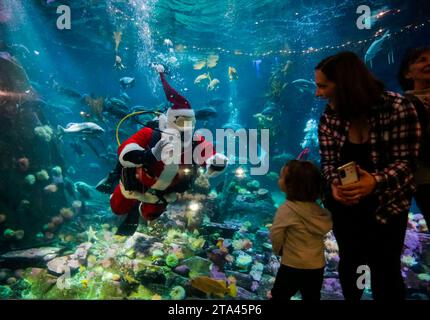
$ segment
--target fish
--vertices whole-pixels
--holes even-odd
[[[66,177],[65,179],[64,177],[64,188],[71,197],[75,198],[76,196],[76,189],[72,180],[71,179]]]
[[[206,66],[209,68],[213,68],[217,65],[219,58],[219,56],[217,55],[209,55],[206,62]]]
[[[370,63],[372,67],[372,61],[379,52],[381,51],[383,46],[385,42],[390,36],[391,35],[389,30],[386,30],[382,37],[374,41],[370,46],[366,52],[364,58],[366,63],[370,62]]]
[[[307,160],[309,156],[310,149],[309,147],[305,147],[300,153],[297,157],[297,160]]]
[[[204,80],[209,80],[210,82],[210,77],[209,73],[206,73],[202,74],[196,77],[195,81],[194,79],[194,84],[199,84]]]
[[[279,175],[276,173],[272,171],[267,174],[266,175],[266,176],[269,180],[274,181],[279,179]]]
[[[104,112],[108,113],[114,116],[119,118],[123,118],[124,117],[130,113],[130,111],[127,105],[123,100],[116,98],[109,98],[105,100]]]
[[[281,71],[284,76],[286,76],[289,72],[292,67],[293,63],[292,61],[288,60],[282,68]]]
[[[228,68],[228,72],[229,80],[231,81],[236,80],[238,79],[237,70],[233,67],[229,66]]]
[[[204,59],[203,61],[199,61],[194,64],[193,67],[194,70],[200,70],[204,67],[206,66],[206,62]]]
[[[230,123],[225,123],[222,127],[222,129],[233,129],[231,130],[236,131],[240,129],[244,129],[245,128],[241,125],[237,123],[232,123],[228,122]]]
[[[272,159],[273,161],[286,162],[290,160],[296,159],[295,158],[292,154],[283,152],[285,153],[283,153],[272,157]]]
[[[190,283],[192,287],[197,289],[209,295],[214,295],[218,297],[223,298],[227,294],[233,297],[237,296],[237,290],[236,286],[233,282],[228,286],[225,280],[218,280],[205,276],[199,276],[192,279]]]
[[[198,120],[208,120],[209,118],[216,117],[217,115],[217,111],[215,108],[211,107],[206,107],[195,111],[195,118]]]
[[[307,92],[313,93],[316,89],[316,83],[312,80],[298,79],[291,82],[292,86],[293,85],[302,93],[306,91]]]
[[[70,146],[75,153],[79,156],[80,156],[80,157],[84,155],[84,153],[82,149],[82,146],[78,143],[76,141],[72,141],[71,143],[70,141]]]
[[[101,134],[105,132],[105,130],[95,123],[91,122],[85,122],[81,123],[71,123],[67,124],[66,128],[63,127],[59,125],[57,127],[61,135],[62,134],[85,135],[97,135]]]
[[[120,93],[120,98],[125,101],[129,101],[127,102],[131,101],[131,99],[129,95],[124,91]]]
[[[109,108],[107,108],[104,113],[106,114],[106,113],[111,115],[117,118],[121,119],[128,115],[130,113],[127,111],[125,111],[121,109]]]
[[[152,111],[147,108],[143,106],[137,105],[135,106],[133,106],[130,111],[133,113],[135,112],[144,111]]]
[[[267,107],[265,107],[261,113],[262,115],[267,116],[274,116],[279,111],[275,104],[270,103]]]
[[[219,80],[215,78],[216,79],[211,80],[207,88],[208,91],[210,91],[214,90],[218,88],[220,82]]]
[[[207,103],[210,107],[211,106],[217,107],[225,103],[225,100],[218,98],[216,98],[211,100]]]
[[[132,88],[134,86],[135,82],[135,78],[133,77],[123,77],[119,80],[121,88],[125,89]]]
[[[127,105],[123,100],[116,98],[109,98],[105,100],[105,108],[118,108],[124,110],[129,111],[129,109]]]
[[[52,84],[52,88],[57,92],[62,95],[75,100],[81,101],[84,97],[85,96],[74,89],[62,86],[63,85],[58,84],[58,82],[54,79],[51,77]]]
[[[78,181],[74,183],[74,186],[77,192],[79,192],[79,194],[83,196],[83,198],[87,200],[91,198],[91,195],[95,188],[86,183],[81,181]]]

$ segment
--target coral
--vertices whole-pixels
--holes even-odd
[[[133,292],[132,294],[127,297],[130,299],[149,300],[151,300],[151,299],[153,295],[151,291],[149,289],[142,285],[139,285],[137,292]]]
[[[333,252],[338,252],[339,249],[338,248],[337,242],[333,239],[326,239],[324,242],[326,250],[329,251]]]
[[[424,273],[422,273],[418,275],[419,280],[425,282],[430,282],[430,274]]]
[[[264,267],[262,263],[257,262],[255,262],[251,269],[250,276],[256,281],[260,281],[261,279]],[[254,289],[253,291],[255,291]]]
[[[6,238],[10,238],[14,237],[15,233],[12,229],[7,229],[3,232],[3,236]]]
[[[165,260],[166,261],[166,265],[172,268],[176,267],[178,265],[179,261],[178,257],[174,254],[172,253],[168,255],[167,256]]]
[[[413,256],[409,256],[405,255],[406,256],[403,256],[401,260],[403,264],[407,266],[407,267],[411,267],[417,264],[417,263],[414,257]]]
[[[240,253],[238,257],[237,257],[235,261],[235,265],[237,266],[240,271],[247,271],[249,267],[252,262],[252,257],[249,255],[244,253]]]
[[[249,239],[235,239],[237,240],[233,240],[232,245],[235,250],[247,250],[251,248],[253,244],[252,243]],[[246,226],[243,226],[243,228],[246,228]]]
[[[53,132],[52,128],[46,125],[44,126],[35,127],[34,130],[35,135],[47,142],[50,142],[53,136]]]
[[[34,184],[36,181],[36,177],[34,175],[30,174],[28,175],[24,178],[26,184],[30,185],[34,185]]]
[[[25,234],[24,230],[16,230],[14,234],[14,236],[17,240],[21,240],[23,239]]]
[[[21,172],[26,172],[28,170],[30,163],[29,159],[25,157],[21,157],[23,158],[18,159],[18,165]]]
[[[248,188],[252,190],[258,190],[260,187],[260,185],[259,181],[255,180],[253,180],[247,183],[247,188]]]
[[[63,218],[60,216],[56,216],[52,218],[51,222],[56,226],[58,226],[63,223]]]
[[[195,238],[191,237],[188,239],[190,246],[190,248],[195,251],[200,249],[203,248],[203,247],[205,243],[205,239],[203,237]]]
[[[0,300],[4,299],[8,299],[11,298],[12,294],[13,293],[11,288],[7,286],[0,286]]]
[[[169,294],[170,298],[174,300],[181,300],[185,299],[186,295],[185,289],[181,286],[176,286],[172,288]]]
[[[48,274],[48,271],[44,269],[33,268],[26,271],[24,277],[31,285],[30,289],[27,296],[23,298],[37,298],[44,297],[47,292],[57,283],[57,278]]]
[[[41,181],[45,181],[49,180],[49,175],[47,171],[46,170],[42,170],[38,172],[37,171],[36,176],[35,174],[37,180]]]
[[[186,200],[198,202],[202,202],[207,199],[207,195],[206,194],[202,194],[196,193],[197,194],[192,194],[186,191],[185,193],[179,194],[178,199],[181,200]]]
[[[157,250],[153,250],[152,253],[152,259],[156,260],[154,259],[156,259],[164,256],[164,252],[162,250],[156,249]]]
[[[195,186],[199,188],[204,190],[208,190],[210,189],[210,185],[209,180],[205,175],[201,175],[197,177],[195,181]]]
[[[53,175],[57,176],[61,176],[62,174],[62,170],[60,166],[56,166],[51,169],[53,174]]]
[[[60,211],[60,215],[65,219],[69,220],[69,219],[73,218],[74,214],[74,212],[69,208],[62,208]]]

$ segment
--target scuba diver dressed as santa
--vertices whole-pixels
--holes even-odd
[[[176,200],[177,193],[182,193],[190,188],[200,168],[204,168],[204,173],[209,177],[213,177],[221,173],[227,165],[227,158],[223,155],[216,152],[212,144],[207,141],[202,137],[191,133],[195,123],[194,113],[189,102],[168,84],[165,78],[164,67],[158,64],[155,68],[159,74],[166,96],[171,105],[167,112],[159,117],[159,130],[148,127],[144,127],[122,143],[118,149],[118,156],[122,169],[120,181],[110,198],[111,210],[118,215],[129,215],[122,229],[127,229],[127,225],[135,225],[129,230],[121,230],[118,234],[131,234],[137,226],[138,218],[137,212],[147,221],[157,219],[165,210],[167,205]],[[191,158],[185,155],[187,150],[191,151]],[[130,217],[134,215],[134,220]]]

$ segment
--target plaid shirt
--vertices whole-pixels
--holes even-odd
[[[410,102],[400,95],[392,92],[385,92],[382,97],[384,103],[371,109],[369,122],[370,130],[371,158],[374,166],[372,174],[376,181],[375,193],[379,199],[379,206],[376,211],[376,218],[382,223],[386,223],[388,217],[392,214],[399,214],[409,211],[412,195],[415,190],[413,179],[413,167],[418,156],[421,131],[416,110]],[[345,163],[340,163],[341,150],[348,136],[350,122],[342,119],[328,106],[320,118],[318,131],[322,171],[326,181],[330,184],[338,177],[336,169]]]

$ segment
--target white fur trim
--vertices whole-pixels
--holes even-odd
[[[164,168],[154,185],[151,186],[151,189],[159,190],[162,191],[166,189],[170,186],[178,171],[179,167],[177,164],[167,164],[169,165],[164,165]]]
[[[158,118],[159,124],[159,128],[160,130],[164,130],[168,127],[167,122],[168,124],[167,116],[165,114],[161,114]]]
[[[221,167],[221,163],[224,161],[225,164],[223,169],[218,171],[214,171],[208,176],[211,178],[215,177],[219,175],[226,169],[228,161],[228,159],[225,155],[218,153],[215,154],[207,159],[206,162],[206,170],[208,170],[211,165],[218,166],[216,167]],[[218,161],[218,165],[217,163]]]
[[[138,150],[146,150],[139,145],[135,143],[131,143],[125,146],[120,154],[119,159],[120,162],[123,167],[139,167],[142,165],[137,165],[129,161],[124,160],[123,158],[125,155],[127,153],[131,151]]]
[[[154,204],[159,203],[159,199],[157,196],[150,193],[142,193],[134,191],[129,191],[125,190],[123,185],[121,181],[120,184],[120,189],[122,194],[126,199],[130,199],[137,200],[144,203],[149,203]],[[168,203],[174,202],[177,198],[176,193],[170,193],[163,196]]]
[[[166,113],[167,118],[170,120],[174,118],[175,117],[183,116],[186,117],[194,117],[195,115],[194,110],[192,109],[175,109],[169,108]]]
[[[210,157],[205,161],[207,167],[210,165],[221,166],[221,163],[223,163],[227,164],[228,160],[228,158],[224,155],[220,153],[215,153],[214,155]]]

